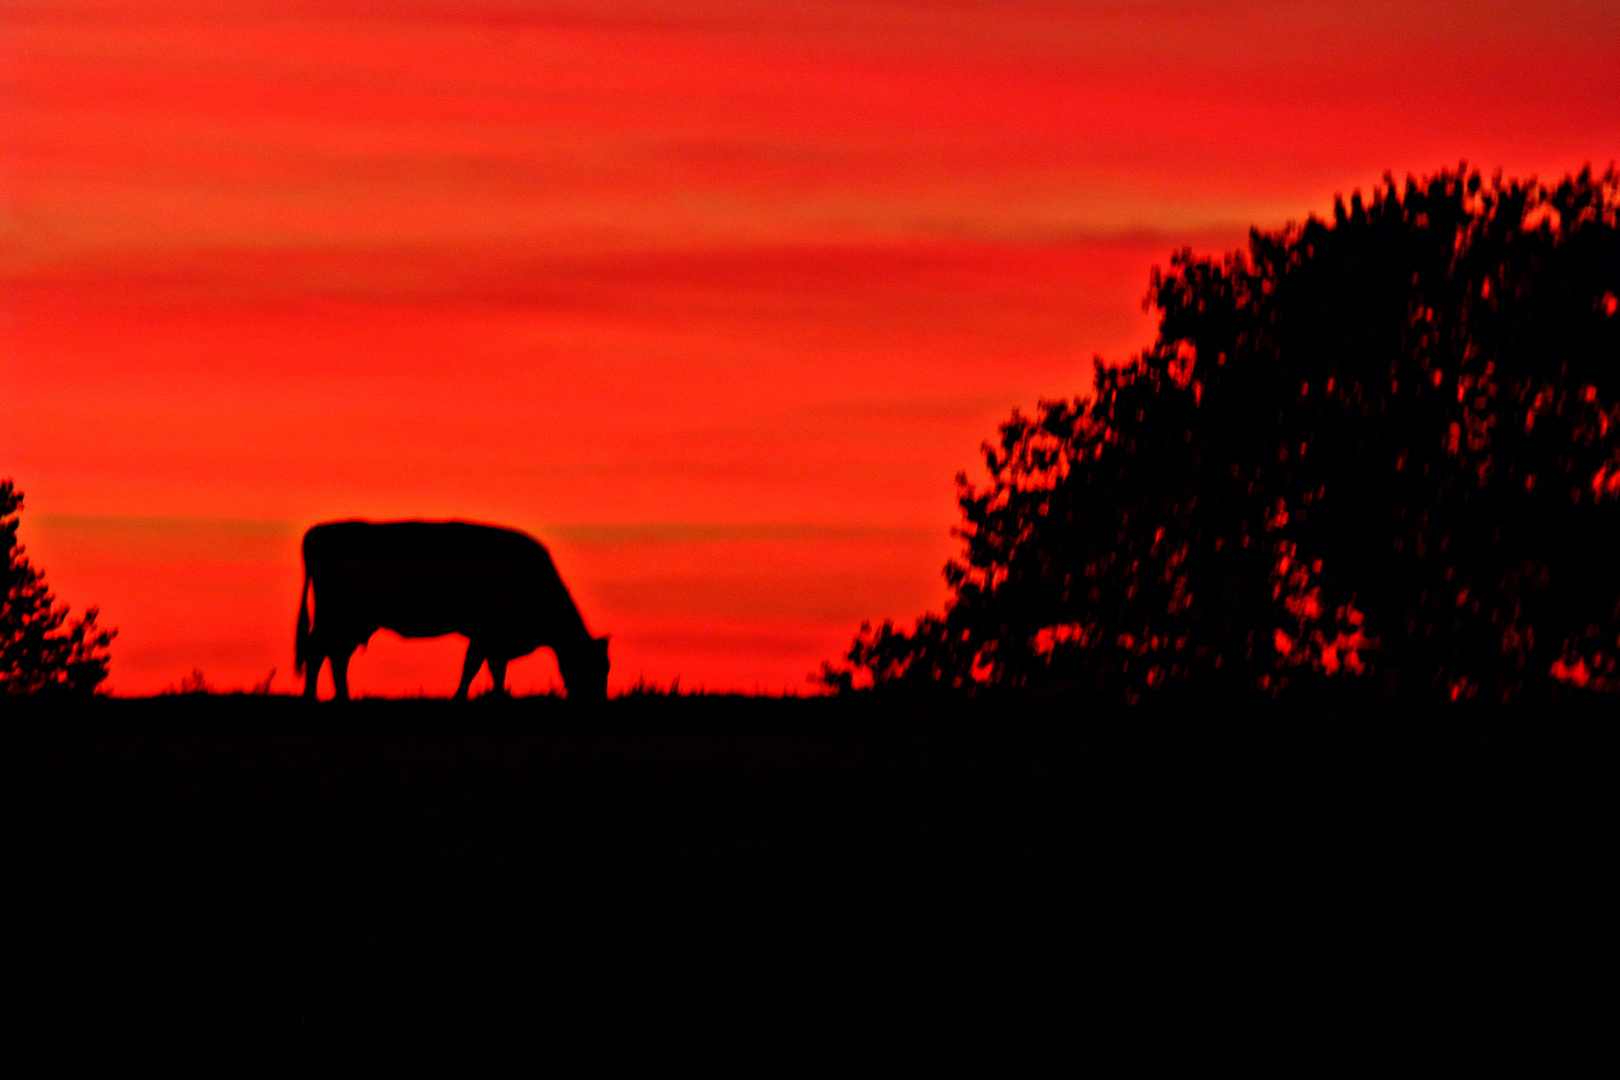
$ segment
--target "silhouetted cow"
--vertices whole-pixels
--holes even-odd
[[[529,536],[512,530],[461,522],[344,522],[320,524],[307,531],[303,544],[305,579],[296,634],[296,670],[307,673],[305,697],[314,698],[321,665],[329,658],[338,699],[348,699],[347,668],[351,654],[379,629],[387,628],[409,639],[462,633],[470,640],[456,699],[464,699],[477,670],[487,661],[497,692],[504,692],[506,663],[546,645],[553,649],[570,699],[604,700],[608,673],[607,638],[591,638],[545,547]],[[315,607],[313,622],[308,611],[311,598]]]

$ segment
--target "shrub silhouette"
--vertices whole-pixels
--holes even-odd
[[[210,695],[216,692],[215,688],[200,668],[194,667],[189,674],[182,678],[178,684],[172,684],[162,692],[161,696],[171,696],[184,695],[188,696],[203,695]]]
[[[0,695],[24,695],[48,692],[92,694],[108,676],[108,648],[117,631],[97,628],[98,609],[91,607],[78,619],[69,621],[69,608],[57,605],[40,572],[30,562],[16,538],[23,498],[10,480],[0,480],[0,545],[4,550],[4,597],[0,612]]]
[[[1184,250],[1153,276],[1148,302],[1161,316],[1156,344],[1121,366],[1096,365],[1092,398],[1041,403],[1033,417],[1015,412],[984,451],[990,481],[981,488],[958,476],[964,552],[945,569],[953,594],[943,614],[924,616],[911,630],[863,625],[843,664],[825,665],[819,680],[831,688],[1058,689],[1132,701],[1146,694],[1238,694],[1311,688],[1412,697],[1512,699],[1575,687],[1620,688],[1620,550],[1620,182],[1613,167],[1600,177],[1586,170],[1555,185],[1482,178],[1464,167],[1336,202],[1334,218],[1251,235],[1248,249],[1211,260]]]

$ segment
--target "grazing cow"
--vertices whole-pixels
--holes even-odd
[[[470,641],[456,700],[464,700],[479,668],[487,661],[497,692],[504,693],[507,662],[547,645],[553,649],[570,699],[604,700],[609,667],[606,638],[591,638],[545,547],[521,532],[465,522],[343,522],[316,525],[307,532],[302,547],[306,573],[296,633],[296,671],[307,672],[305,698],[314,699],[321,665],[330,658],[337,698],[348,699],[347,669],[351,654],[382,627],[409,638],[462,634]]]

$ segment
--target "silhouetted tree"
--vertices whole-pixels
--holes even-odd
[[[981,489],[959,476],[964,553],[945,570],[954,595],[942,615],[922,618],[911,631],[863,626],[844,664],[823,669],[829,687],[1072,688],[1130,700],[1150,692],[1246,693],[1315,685],[1404,696],[1507,699],[1569,685],[1620,688],[1620,228],[1620,183],[1613,168],[1549,186],[1454,170],[1336,203],[1334,219],[1251,234],[1248,250],[1212,260],[1183,251],[1154,276],[1148,301],[1161,315],[1156,344],[1123,366],[1096,365],[1092,398],[1042,403],[1034,417],[1015,412],[984,453],[991,480]]]
[[[23,499],[11,480],[0,480],[0,546],[4,551],[4,597],[0,612],[0,695],[24,695],[46,692],[93,693],[109,674],[107,649],[117,632],[97,628],[98,609],[91,607],[77,620],[69,621],[69,608],[57,605],[39,570],[32,566],[16,536]]]

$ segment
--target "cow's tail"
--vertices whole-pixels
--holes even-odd
[[[307,568],[301,593],[295,641],[295,674],[300,675],[304,673],[312,627],[309,615],[309,598],[311,590],[311,580]]]

